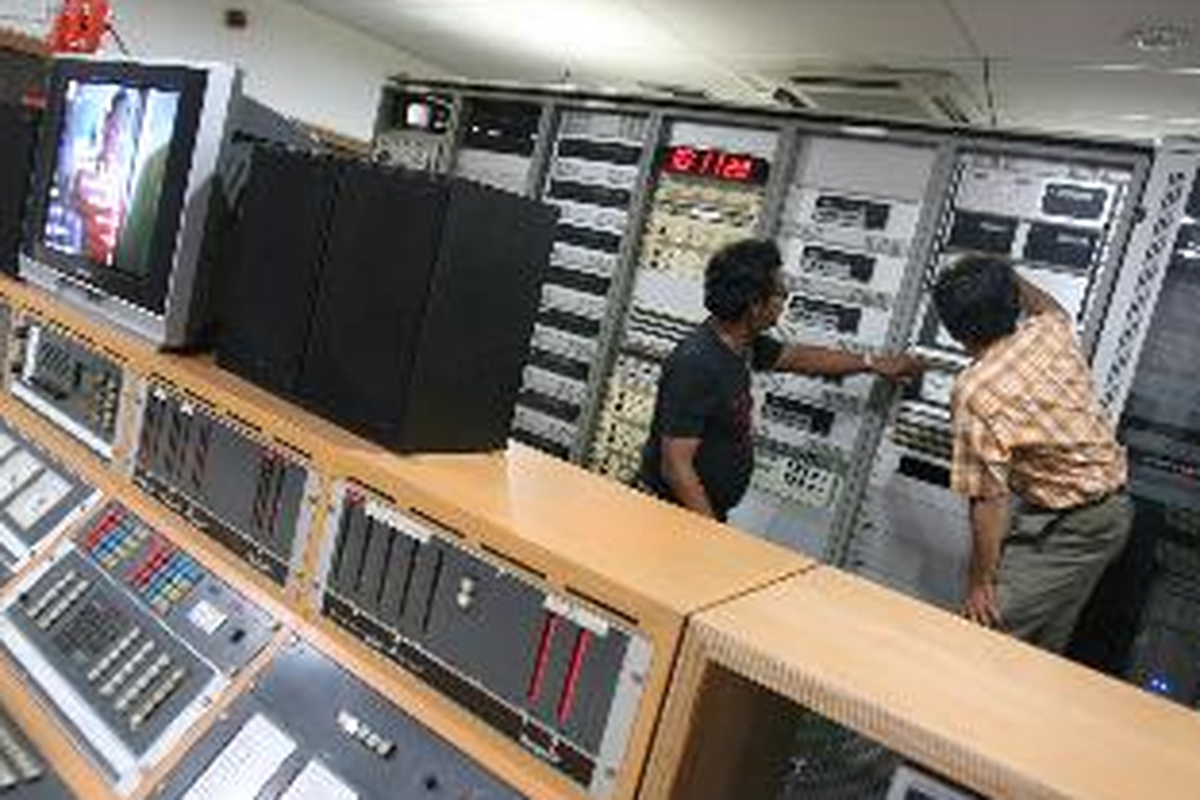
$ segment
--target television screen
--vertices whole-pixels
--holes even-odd
[[[216,64],[145,62],[69,57],[54,61],[31,189],[21,275],[72,303],[167,347],[185,346],[203,323],[206,290],[210,271],[207,244],[228,203],[223,176],[242,103],[239,73],[232,67]]]
[[[179,108],[180,92],[110,83],[72,80],[67,83],[64,110],[42,234],[45,246],[63,254],[84,258],[96,266],[115,270],[141,280],[149,275],[150,250],[161,199],[167,159]]]

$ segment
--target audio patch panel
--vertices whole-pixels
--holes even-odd
[[[652,415],[660,362],[687,333],[707,315],[703,305],[704,270],[711,256],[728,243],[754,235],[764,210],[765,190],[777,135],[770,132],[677,122],[655,164],[654,185],[643,227],[631,301],[618,341],[618,356],[604,386],[597,426],[586,461],[594,469],[626,482],[634,478]]]
[[[300,566],[318,483],[305,454],[259,432],[246,423],[223,414],[161,380],[152,380],[148,386],[133,473],[134,482],[168,507],[174,509],[256,569],[282,586]]]
[[[795,240],[823,248],[825,252],[810,250],[807,258],[814,261],[819,256],[828,264],[833,253],[839,254],[838,260],[845,262],[850,254],[859,256],[857,271],[861,274],[865,256],[904,261],[908,257],[920,210],[920,203],[855,191],[853,187],[822,188],[804,183],[795,184],[785,206],[780,238]],[[898,288],[898,276],[894,270],[889,274],[881,271],[878,280],[893,292]],[[851,273],[851,279],[862,282],[860,278]]]
[[[385,498],[353,483],[339,487],[323,555],[322,613],[502,734],[517,742],[597,798],[608,796],[616,782],[641,697],[641,686],[650,664],[651,650],[648,640],[624,623],[574,597],[547,588],[535,570],[509,561],[493,551],[477,552],[451,530],[422,515],[396,508]]]
[[[784,200],[778,238],[789,295],[776,330],[785,341],[861,353],[887,351],[921,218],[923,196],[935,161],[932,149],[821,136],[800,139],[797,169]],[[731,515],[735,523],[780,539],[785,528],[804,532],[801,546],[818,556],[823,555],[844,505],[855,500],[845,495],[851,465],[858,456],[861,436],[876,378],[864,374],[831,379],[782,374],[755,376],[755,391],[759,409],[755,471],[746,504]]]
[[[0,646],[52,713],[122,794],[133,790],[147,772],[174,746],[240,669],[260,651],[271,635],[272,619],[115,501],[98,512],[82,529],[75,542],[64,542],[6,598],[0,620]]]
[[[359,798],[389,798],[393,800],[518,800],[522,796],[467,759],[456,748],[408,716],[330,658],[299,639],[288,643],[273,659],[249,692],[239,697],[158,788],[155,796],[170,800],[257,798],[261,800],[355,800]]]
[[[122,395],[125,384],[124,369],[117,359],[97,347],[29,315],[14,330],[15,350],[10,391],[14,396],[106,460],[113,460],[120,427]]]
[[[44,450],[31,442],[8,424],[0,419],[0,577],[4,580],[24,567],[39,548],[88,513],[101,499],[101,492],[88,484],[70,471]]]
[[[557,417],[531,407],[527,404],[518,404],[514,411],[514,427],[520,429],[520,436],[514,434],[514,438],[560,458],[566,459],[570,457],[571,449],[577,431],[574,425]]]
[[[567,110],[561,116],[543,190],[544,201],[560,209],[559,224],[543,291],[540,329],[570,337],[574,344],[567,351],[547,352],[547,334],[535,335],[518,404],[554,417],[571,431],[559,438],[563,445],[546,448],[542,433],[525,425],[529,415],[516,416],[513,437],[557,455],[570,458],[582,445],[581,423],[587,411],[594,360],[600,349],[601,325],[607,314],[630,217],[636,211],[637,183],[647,129],[645,116],[608,114],[601,111]],[[570,324],[576,320],[591,321],[583,326]],[[564,405],[562,393],[571,395]]]
[[[780,438],[759,438],[756,442],[755,470],[751,481],[756,489],[775,496],[786,502],[816,509],[831,510],[838,499],[838,494],[850,466],[843,450],[809,440],[798,444],[788,444]]]
[[[661,362],[629,353],[622,353],[617,358],[611,375],[594,442],[590,462],[591,468],[624,483],[630,483],[636,478],[640,464],[642,447],[649,433],[656,399],[657,385],[661,372]]]
[[[531,348],[588,366],[598,356],[598,346],[595,340],[537,322],[531,341]]]

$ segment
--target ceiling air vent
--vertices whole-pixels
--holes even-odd
[[[861,70],[806,70],[789,74],[775,88],[772,99],[782,104],[832,114],[947,123],[963,125],[980,122],[983,118],[959,78],[950,72],[919,70],[865,69]]]
[[[683,84],[664,82],[638,81],[638,86],[645,92],[654,95],[680,100],[699,101],[710,100],[711,96],[706,90]]]

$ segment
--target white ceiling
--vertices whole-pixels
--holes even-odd
[[[448,74],[472,78],[630,87],[638,82],[680,84],[731,100],[763,102],[781,81],[798,70],[829,65],[941,70],[953,73],[987,118],[990,107],[1000,126],[1140,137],[1200,133],[1200,0],[289,0],[369,33],[444,68]],[[1131,30],[1150,24],[1179,26],[1190,34],[1184,46],[1170,52],[1143,52],[1129,42]]]

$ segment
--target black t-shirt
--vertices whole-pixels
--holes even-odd
[[[750,390],[750,369],[772,369],[776,364],[784,347],[779,341],[765,336],[757,336],[751,345],[749,359],[741,357],[722,341],[712,323],[705,323],[695,330],[677,346],[665,362],[659,383],[650,435],[643,449],[639,478],[644,485],[664,498],[674,499],[661,471],[662,437],[701,439],[694,463],[714,511],[721,518],[740,501],[748,486],[753,468],[752,405]]]

